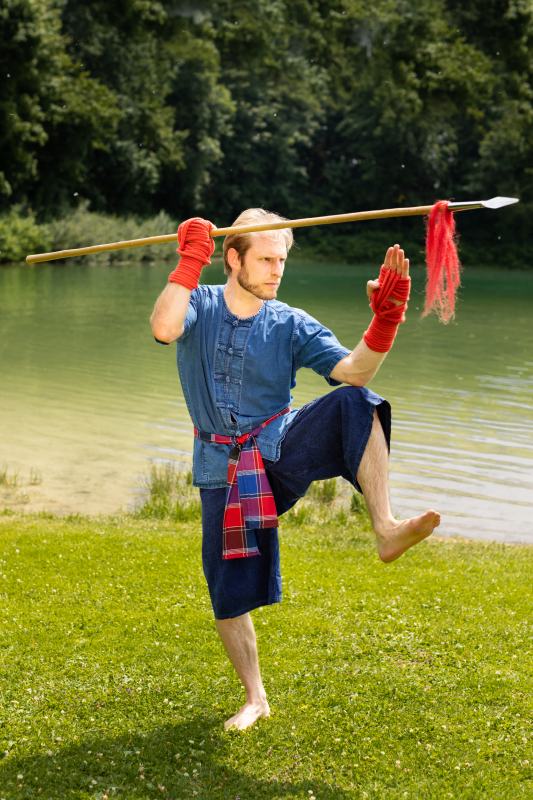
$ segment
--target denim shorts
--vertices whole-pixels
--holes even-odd
[[[300,409],[285,432],[279,460],[275,462],[263,460],[275,498],[278,515],[285,513],[304,495],[312,482],[342,476],[361,492],[355,477],[370,434],[375,409],[381,424],[390,450],[391,410],[388,402],[365,387],[344,386],[310,402]],[[278,528],[256,531],[260,556],[222,560],[222,529],[226,492],[226,488],[200,489],[202,508],[202,560],[215,618],[224,619],[239,616],[261,606],[280,602],[282,598]]]

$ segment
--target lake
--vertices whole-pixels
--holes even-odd
[[[12,486],[3,486],[0,505],[62,513],[103,513],[136,507],[151,463],[170,460],[181,466],[191,463],[192,427],[179,385],[175,363],[175,346],[163,347],[152,341],[147,318],[175,260],[164,247],[157,266],[138,262],[115,265],[68,261],[33,266],[17,265],[0,267],[0,468],[7,469]],[[424,286],[423,267],[413,268],[413,292],[406,324],[402,326],[394,348],[370,387],[390,400],[393,410],[393,435],[391,459],[391,496],[396,515],[413,515],[433,506],[444,516],[439,533],[512,542],[533,540],[532,502],[533,494],[533,273],[466,269],[455,321],[445,327],[432,318],[420,320]],[[342,343],[352,349],[371,318],[365,294],[366,279],[378,275],[374,266],[312,263],[295,256],[290,257],[278,299],[304,309],[333,329]],[[325,381],[309,370],[300,370],[293,399],[296,407],[330,390]],[[220,260],[207,271],[207,283],[225,282]]]

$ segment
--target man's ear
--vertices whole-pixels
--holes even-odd
[[[240,270],[241,266],[241,258],[238,251],[233,247],[229,247],[226,255],[229,264],[232,269]]]
[[[238,251],[234,248],[230,247],[227,251],[227,259],[229,264],[232,269],[236,269],[237,271],[240,269],[241,263],[240,257]]]

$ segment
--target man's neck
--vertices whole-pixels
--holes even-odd
[[[227,306],[233,315],[244,318],[255,316],[262,308],[264,301],[244,289],[236,282],[228,280],[224,289],[224,298]]]

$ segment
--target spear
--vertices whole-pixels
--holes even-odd
[[[280,229],[304,227],[388,218],[429,215],[434,205],[423,205],[425,206],[404,207],[354,212],[350,213],[290,220],[274,223],[253,224],[244,226],[217,228],[211,231],[211,237],[219,237],[231,234],[248,233]],[[26,256],[26,262],[31,264],[72,257],[82,256],[96,253],[150,245],[172,243],[176,243],[176,233],[154,236],[45,253],[34,254]],[[467,211],[484,208],[495,210],[517,202],[518,198],[495,197],[488,200],[460,202],[448,202],[447,207],[451,212]]]

